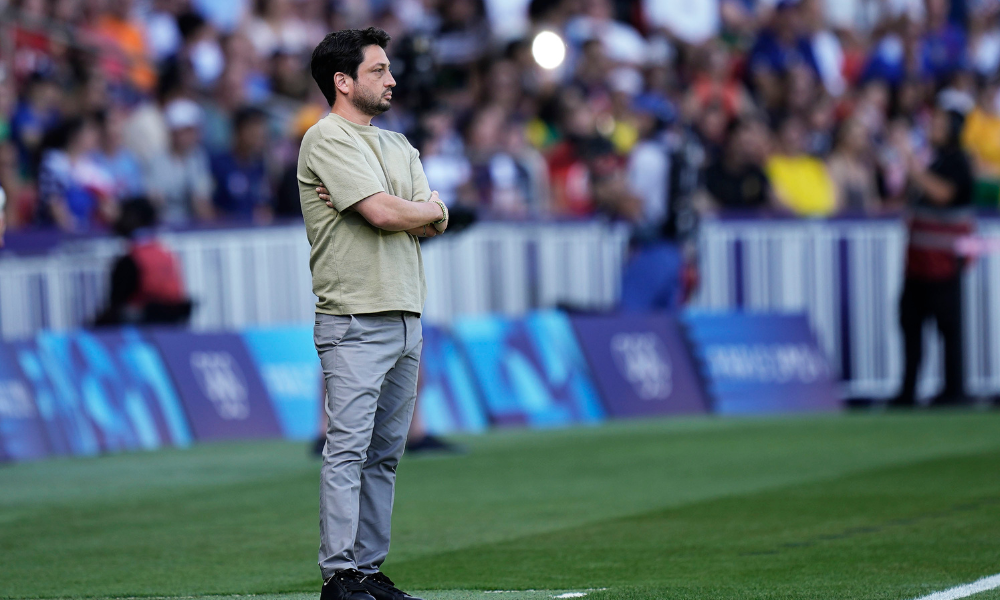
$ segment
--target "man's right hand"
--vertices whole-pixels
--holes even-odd
[[[443,223],[437,224],[432,224],[431,228],[435,229],[437,233],[444,233],[447,229],[450,219],[446,219]],[[429,202],[439,202],[440,200],[439,196],[437,191],[432,191]],[[446,212],[444,216],[448,216]]]

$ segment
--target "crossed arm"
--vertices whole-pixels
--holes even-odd
[[[393,232],[404,231],[417,237],[433,237],[447,229],[447,220],[440,232],[431,224],[441,219],[443,215],[441,207],[434,201],[438,199],[437,192],[432,192],[429,202],[413,202],[382,192],[378,192],[354,204],[350,209],[359,213],[374,227]],[[328,190],[324,187],[316,187],[319,196],[328,206],[333,207]]]

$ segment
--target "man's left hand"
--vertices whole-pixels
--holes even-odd
[[[319,198],[325,202],[329,208],[334,208],[333,203],[329,194],[329,190],[322,186],[316,188]]]

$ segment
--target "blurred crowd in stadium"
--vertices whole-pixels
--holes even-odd
[[[394,37],[388,49],[397,85],[392,110],[376,119],[377,126],[404,132],[420,151],[430,184],[447,203],[488,217],[521,218],[606,214],[655,233],[683,234],[701,213],[730,209],[766,210],[792,215],[874,214],[898,209],[907,199],[907,170],[931,158],[927,136],[932,108],[942,103],[967,115],[962,138],[977,171],[976,203],[996,207],[1000,186],[1000,3],[996,0],[531,0],[15,0],[0,2],[0,184],[6,191],[8,228],[101,229],[114,221],[122,201],[142,194],[154,200],[167,224],[238,220],[262,224],[299,214],[294,165],[301,135],[329,109],[308,73],[309,53],[328,31],[379,25]],[[531,49],[535,34],[545,29],[559,34],[567,46],[566,60],[554,69],[541,68]]]

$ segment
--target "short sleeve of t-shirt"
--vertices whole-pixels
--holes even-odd
[[[411,153],[410,170],[412,182],[412,198],[409,199],[416,202],[424,202],[428,201],[431,195],[431,191],[423,169],[422,164],[419,159],[419,151],[411,147]]]
[[[955,196],[950,206],[963,206],[971,204],[974,185],[974,178],[969,160],[963,151],[955,151],[943,153],[930,165],[929,171],[949,182],[955,189]]]
[[[372,169],[355,143],[348,139],[326,137],[317,141],[311,148],[306,164],[317,176],[329,191],[335,209],[342,213],[361,200],[379,192],[385,191]]]

